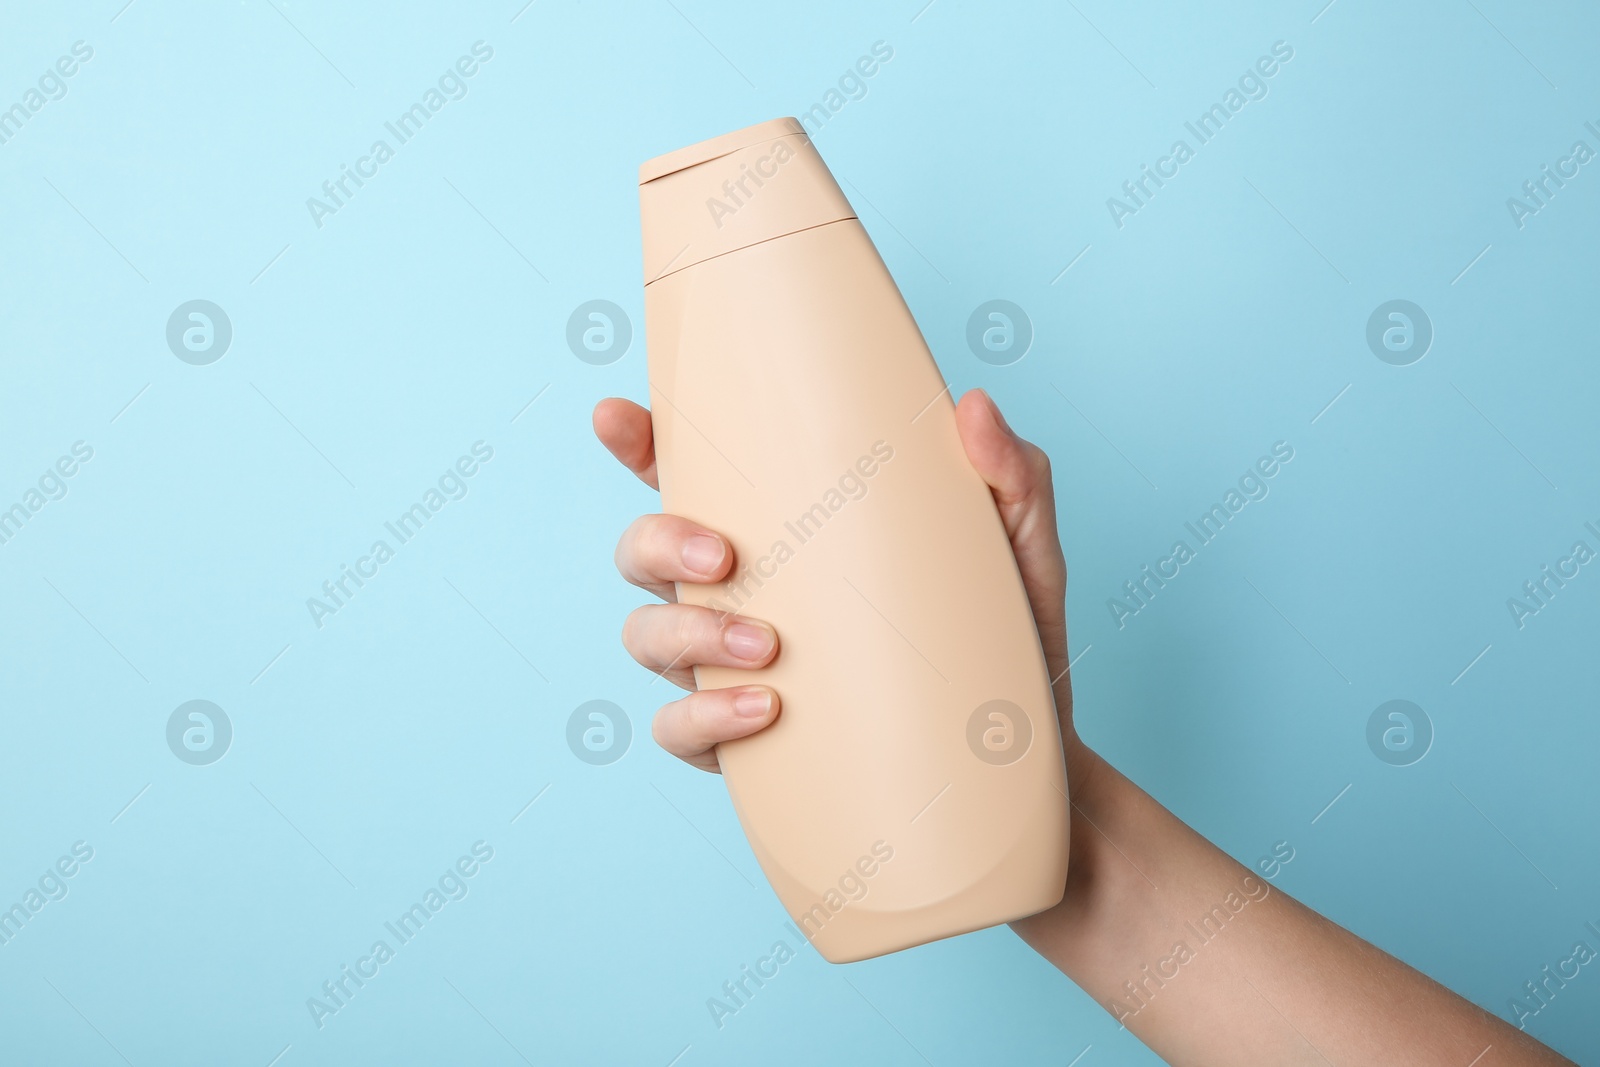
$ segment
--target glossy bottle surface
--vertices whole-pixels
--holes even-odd
[[[1050,681],[1021,579],[990,491],[971,467],[958,438],[952,400],[909,310],[865,231],[797,121],[783,118],[652,159],[640,169],[651,408],[663,507],[725,534],[736,550],[732,576],[719,585],[679,585],[680,600],[768,620],[779,633],[779,654],[765,670],[696,668],[702,689],[761,682],[780,693],[782,712],[772,727],[718,749],[729,792],[757,859],[799,932],[833,963],[853,961],[1033,914],[1059,902],[1065,886],[1068,839],[1067,783]]]

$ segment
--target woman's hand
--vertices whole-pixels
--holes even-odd
[[[766,622],[676,602],[674,581],[705,583],[721,580],[733,565],[731,547],[718,533],[671,515],[645,515],[634,522],[622,536],[614,558],[623,577],[667,602],[635,609],[623,627],[623,644],[635,659],[692,694],[660,708],[652,732],[663,749],[704,770],[717,771],[716,743],[749,735],[771,723],[779,712],[779,696],[768,687],[755,685],[696,692],[692,667],[698,664],[753,668],[765,666],[776,653],[779,637]],[[1013,434],[989,396],[976,389],[963,397],[956,409],[958,430],[971,464],[991,488],[1026,587],[1052,679],[1073,791],[1090,758],[1073,730],[1065,613],[1066,568],[1057,532],[1049,460],[1043,450]],[[613,455],[652,488],[658,488],[650,412],[629,401],[611,397],[598,403],[592,419],[597,436]]]
[[[1068,885],[1058,906],[1010,924],[1020,936],[1175,1067],[1215,1062],[1250,1067],[1337,1063],[1402,1063],[1430,1067],[1502,1064],[1557,1065],[1571,1062],[1290,898],[1223,853],[1083,745],[1073,726],[1064,601],[1066,570],[1057,532],[1049,461],[1041,449],[1015,436],[985,393],[973,390],[957,404],[957,424],[968,458],[991,489],[1024,581],[1054,686],[1067,762],[1072,812]],[[730,545],[716,533],[677,517],[650,514],[630,525],[615,554],[623,576],[669,603],[638,608],[624,625],[624,643],[634,658],[690,690],[694,663],[760,667],[777,654],[778,637],[766,623],[675,603],[674,581],[714,582],[732,566]],[[759,685],[693,693],[660,709],[653,733],[664,749],[706,770],[716,770],[715,745],[760,730],[778,715],[777,694]],[[613,454],[652,487],[658,486],[649,412],[625,400],[607,399],[594,410],[595,431]],[[1196,920],[1228,923],[1228,937],[1205,938],[1194,924]]]
[[[778,637],[771,626],[763,621],[676,602],[675,582],[711,583],[720,580],[732,566],[732,548],[721,535],[675,515],[651,514],[638,517],[622,535],[614,556],[619,572],[631,583],[652,592],[665,603],[642,605],[629,615],[623,626],[623,644],[635,660],[691,693],[658,709],[651,733],[663,749],[703,770],[719,772],[715,749],[719,742],[747,736],[772,723],[779,712],[779,697],[769,686],[753,685],[695,692],[694,666],[702,664],[755,669],[768,664],[777,652]],[[596,434],[612,454],[651,487],[659,489],[649,411],[627,400],[611,398],[599,402],[592,417]]]

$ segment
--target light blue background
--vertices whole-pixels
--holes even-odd
[[[1277,885],[1496,1013],[1600,919],[1596,689],[1600,567],[1587,568],[1519,631],[1505,602],[1600,520],[1594,317],[1600,164],[1591,164],[1519,231],[1505,201],[1600,122],[1599,16],[1590,5],[1303,3],[1030,5],[536,1],[417,6],[112,1],[8,7],[0,43],[0,106],[10,106],[78,39],[95,55],[0,151],[5,256],[0,269],[0,506],[10,506],[80,438],[95,456],[0,552],[0,699],[5,723],[0,905],[16,900],[78,839],[95,857],[0,952],[0,1026],[8,1062],[93,1064],[602,1063],[1067,1063],[1159,1062],[1004,928],[839,969],[807,949],[719,1031],[704,1002],[787,932],[716,778],[682,767],[649,740],[650,715],[671,694],[620,649],[620,620],[642,597],[611,569],[616,535],[656,501],[594,443],[588,412],[605,395],[645,396],[635,167],[650,155],[814,104],[880,39],[895,55],[817,134],[957,391],[981,385],[1053,456],[1067,553],[1078,715],[1085,738],[1189,823],[1247,864],[1284,839],[1297,851]],[[1296,458],[1165,591],[1119,630],[1105,604],[1280,439]],[[495,458],[320,631],[304,604],[479,439]],[[304,1004],[479,839],[495,858],[320,1031]],[[1295,58],[1121,230],[1105,204],[1280,39]],[[480,39],[494,58],[320,230],[304,204]],[[1581,1063],[1600,1064],[1600,968],[1586,967],[1528,1028]],[[596,697],[625,706],[636,737],[620,763],[589,767],[565,747],[567,715]],[[1021,362],[994,368],[966,348],[966,317],[992,297],[1025,307],[1037,336]],[[1421,304],[1437,334],[1420,363],[1391,367],[1366,348],[1367,315],[1393,297]],[[1393,768],[1367,749],[1367,716],[1395,697],[1423,706],[1437,734],[1422,762]],[[591,298],[626,308],[637,337],[614,365],[581,363],[564,342],[568,314]],[[193,768],[166,747],[167,716],[197,697],[225,708],[236,734],[221,762]],[[188,366],[164,342],[168,314],[196,297],[224,307],[235,337],[219,363]]]

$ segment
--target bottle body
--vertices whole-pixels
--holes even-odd
[[[722,584],[678,586],[680,600],[766,620],[779,632],[780,653],[761,671],[697,667],[703,689],[760,682],[779,692],[783,710],[771,728],[718,748],[730,795],[757,859],[799,931],[831,962],[849,962],[1033,914],[1059,902],[1065,887],[1069,822],[1065,769],[1050,682],[1024,589],[993,499],[961,449],[948,390],[898,289],[854,214],[814,222],[847,206],[797,125],[763,124],[770,177],[727,201],[756,233],[769,215],[783,233],[723,251],[714,219],[696,250],[647,283],[645,303],[651,399],[663,508],[723,533],[734,547],[733,571]],[[693,165],[697,187],[742,165],[735,151]],[[771,144],[789,141],[793,156],[773,165]],[[665,202],[644,200],[647,232]]]

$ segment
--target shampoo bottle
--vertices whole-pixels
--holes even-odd
[[[1051,683],[1019,571],[989,488],[971,467],[957,433],[952,399],[910,311],[862,225],[798,121],[787,117],[746,128],[652,159],[640,171],[646,334],[653,427],[663,508],[725,534],[736,554],[726,582],[678,585],[680,601],[767,620],[779,633],[779,652],[762,671],[698,667],[700,688],[769,684],[782,699],[779,719],[755,736],[719,745],[719,763],[751,849],[798,931],[832,962],[850,962],[1034,914],[1060,901],[1066,881],[1069,818],[1065,767]]]

